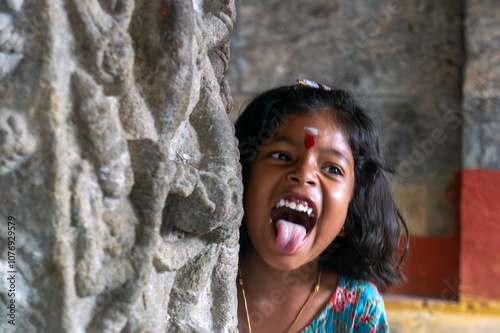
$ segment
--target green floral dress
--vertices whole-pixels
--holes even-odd
[[[376,287],[372,283],[362,280],[356,280],[341,276],[339,276],[338,286],[333,296],[327,305],[321,312],[301,333],[335,333],[358,332],[362,333],[389,332],[383,300]]]

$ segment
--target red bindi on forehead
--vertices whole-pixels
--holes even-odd
[[[312,148],[315,144],[316,138],[311,134],[306,134],[305,136],[304,143],[305,146],[307,150],[308,149]]]

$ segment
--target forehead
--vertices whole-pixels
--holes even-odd
[[[315,142],[330,143],[344,143],[350,151],[349,137],[338,122],[335,116],[328,112],[317,111],[319,112],[308,112],[296,114],[293,118],[282,122],[279,128],[271,141],[278,140],[282,140],[283,137],[295,137],[296,142],[301,144],[311,136],[315,137]]]
[[[284,131],[298,131],[316,136],[324,135],[330,133],[339,132],[339,131],[345,134],[334,113],[330,110],[324,110],[312,111],[303,111],[295,113],[293,118],[281,122],[279,132]]]

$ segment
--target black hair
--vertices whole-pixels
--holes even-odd
[[[331,267],[339,274],[372,281],[379,289],[384,290],[404,279],[400,266],[408,248],[408,228],[395,201],[389,177],[392,172],[383,154],[377,129],[365,110],[358,105],[347,91],[339,89],[327,90],[301,85],[294,85],[271,90],[263,93],[250,102],[238,119],[235,125],[240,151],[240,161],[242,166],[243,184],[246,185],[250,164],[257,150],[271,138],[275,130],[298,114],[306,112],[322,112],[326,110],[333,116],[340,129],[348,139],[354,160],[355,180],[353,197],[349,205],[344,228],[343,237],[337,236],[320,257],[321,262]],[[240,241],[240,257],[249,239],[243,217]],[[402,228],[406,237],[406,246],[400,260],[398,256],[400,243],[403,235]]]

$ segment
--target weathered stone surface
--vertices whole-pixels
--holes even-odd
[[[498,21],[500,10],[498,3],[492,0],[484,0],[482,1],[467,1],[465,23],[466,58],[467,60],[464,72],[464,83],[463,92],[464,96],[463,117],[464,124],[463,137],[463,162],[464,168],[479,168],[500,170],[500,98],[500,28]]]
[[[454,206],[447,198],[446,190],[461,167],[461,122],[457,127],[454,117],[461,117],[462,31],[461,2],[449,0],[431,1],[353,1],[257,0],[253,1],[237,1],[238,17],[232,37],[232,55],[228,76],[236,103],[236,114],[245,100],[268,88],[295,83],[295,79],[306,78],[353,91],[355,95],[362,96],[361,105],[378,112],[382,135],[402,186],[399,193],[414,235],[450,235],[455,227]],[[413,205],[424,205],[417,212]]]
[[[482,0],[480,1],[466,1],[466,14],[464,22],[465,28],[465,37],[467,57],[467,61],[464,74],[464,94],[476,97],[490,98],[498,97],[500,90],[500,28],[498,24],[498,18],[500,15],[500,8],[495,0]]]
[[[0,331],[36,332],[234,332],[236,325],[236,289],[234,281],[238,250],[238,228],[242,215],[238,155],[232,126],[226,114],[232,105],[231,93],[224,76],[229,56],[229,33],[235,19],[235,7],[231,0],[162,1],[158,0],[44,0],[40,1],[2,0],[0,4],[0,219],[5,227],[0,236],[1,274],[0,304],[5,309],[11,298],[7,293],[6,272],[14,267],[16,271],[16,327],[4,320],[0,322]],[[7,244],[7,223],[9,216],[15,218],[15,263],[9,268]]]
[[[463,155],[463,163],[465,168],[478,168],[496,170],[500,170],[500,98],[480,98],[466,97],[464,102]]]

